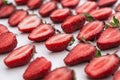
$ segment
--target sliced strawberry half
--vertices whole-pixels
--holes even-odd
[[[16,4],[19,5],[23,5],[27,4],[28,0],[15,0]]]
[[[120,80],[120,70],[118,71],[114,74],[113,80]]]
[[[120,12],[120,5],[119,3],[115,9],[116,12]]]
[[[5,26],[1,24],[0,25],[0,35],[3,33],[9,32],[8,28]]]

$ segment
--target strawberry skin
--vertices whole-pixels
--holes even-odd
[[[77,45],[76,45],[64,59],[65,64],[69,66],[72,66],[83,62],[90,61],[94,56],[96,52],[96,48],[90,44],[81,43]]]
[[[115,54],[111,54],[113,55],[108,55],[100,57],[95,58],[92,60],[91,61],[85,68],[85,71],[88,76],[93,79],[98,79],[106,77],[111,75],[115,73],[115,71],[119,68],[120,62],[119,57]]]
[[[74,77],[74,71],[66,67],[59,67],[61,68],[57,68],[50,72],[45,76],[44,80],[75,80]]]
[[[67,33],[73,33],[75,31],[80,29],[84,24],[86,19],[85,20],[85,16],[81,15],[73,15],[69,17],[62,23],[62,25],[61,26],[64,32]]]
[[[1,24],[0,25],[0,35],[3,33],[9,32],[8,28],[5,26]]]
[[[78,40],[82,41],[83,36],[84,37],[86,41],[87,40],[94,40],[99,37],[99,36],[102,32],[104,29],[104,23],[100,21],[92,21],[94,22],[90,22],[83,26],[83,27],[80,31],[77,37]]]
[[[102,33],[99,38],[98,37],[97,44],[98,48],[100,48],[102,50],[110,49],[116,47],[120,45],[120,30],[116,28],[109,28],[104,31]]]
[[[54,52],[61,51],[65,50],[70,42],[71,42],[72,38],[72,35],[70,34],[57,34],[53,36],[48,39],[45,43],[46,48],[49,50]]]
[[[120,5],[119,3],[115,9],[116,12],[120,12]]]
[[[19,5],[23,5],[27,4],[28,0],[15,0],[16,4]]]
[[[43,57],[39,57],[37,58],[29,64],[28,68],[26,70],[23,75],[24,79],[27,80],[34,80],[42,78],[47,74],[48,74],[49,70],[50,72],[51,66],[51,62],[46,59]]]
[[[22,9],[21,10],[17,10],[9,19],[8,22],[12,27],[13,25],[13,27],[18,25],[24,18],[28,16],[28,12]]]
[[[120,70],[118,71],[114,74],[113,80],[120,80]]]

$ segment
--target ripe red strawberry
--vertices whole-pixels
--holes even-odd
[[[115,9],[116,12],[120,12],[120,5],[119,3]]]
[[[114,74],[113,80],[120,80],[120,70],[118,71]]]
[[[89,13],[93,10],[97,8],[97,3],[92,1],[88,1],[86,2],[80,6],[76,8],[76,13],[79,14],[83,14],[81,13],[85,14],[83,13]]]
[[[47,49],[54,52],[65,50],[70,42],[71,42],[72,38],[72,35],[70,34],[57,34],[53,36],[48,39],[45,43]]]
[[[23,76],[25,80],[34,80],[42,78],[48,73],[51,68],[51,62],[44,58],[44,57],[40,57],[36,59],[30,63],[30,64],[24,73]]]
[[[28,16],[28,12],[22,9],[21,10],[17,10],[9,19],[8,22],[12,27],[13,25],[13,27],[18,25],[24,18]]]
[[[62,24],[61,26],[64,32],[69,33],[73,33],[75,31],[80,29],[84,24],[86,19],[85,20],[85,16],[81,15],[75,15],[68,17]]]
[[[0,25],[0,35],[3,33],[9,32],[8,28],[5,26],[1,24]]]
[[[108,18],[112,13],[112,9],[110,8],[104,7],[106,8],[102,8],[95,10],[94,9],[91,13],[90,11],[90,15],[96,19],[101,20],[109,19]]]
[[[47,74],[47,76],[45,76],[44,80],[75,80],[74,77],[74,71],[66,67],[59,67],[61,68],[57,68]]]
[[[38,41],[43,41],[47,40],[47,39],[55,34],[55,32],[53,28],[50,24],[43,24],[33,30],[29,35],[28,37],[30,40],[40,42]]]
[[[16,4],[19,5],[23,5],[27,4],[28,0],[15,0]]]
[[[64,9],[58,9],[52,12],[50,16],[51,20],[57,23],[63,22],[67,17],[71,15],[71,13],[70,9],[66,8],[62,8]]]
[[[57,3],[54,1],[49,1],[51,2],[47,2],[41,6],[39,10],[39,14],[44,17],[46,17],[50,15],[56,8],[57,10]]]
[[[111,54],[113,55],[108,55],[100,57],[95,58],[85,67],[85,71],[87,75],[91,78],[96,79],[94,78],[98,79],[106,77],[111,75],[119,68],[120,62],[119,57],[115,54]]]
[[[92,21],[94,22],[90,22],[83,26],[83,27],[80,31],[77,37],[78,39],[78,40],[82,41],[82,40],[84,36],[85,40],[93,40],[99,37],[99,36],[102,32],[104,29],[104,23],[100,21]]]
[[[116,47],[120,45],[120,30],[116,28],[110,28],[106,29],[106,30],[102,32],[101,36],[98,38],[97,42],[97,46],[102,50],[104,50]]]
[[[9,18],[7,17],[11,16],[11,14],[15,11],[15,7],[11,4],[7,4],[9,5],[3,5],[0,9],[0,18]]]
[[[82,62],[85,62],[91,60],[94,56],[96,52],[96,48],[90,44],[81,43],[77,45],[76,45],[64,59],[65,64],[71,66],[78,64]]]
[[[37,27],[42,23],[42,20],[36,15],[31,15],[29,16],[28,16],[21,21],[18,25],[18,29],[22,32],[30,32]]]
[[[80,0],[61,0],[61,3],[63,7],[73,8],[77,6]]]
[[[29,62],[33,55],[34,54],[35,46],[31,45],[25,45],[23,46],[22,46],[14,50],[4,59],[4,64],[5,62],[6,66],[11,68],[21,66],[27,64]]]
[[[0,7],[3,5],[3,1],[1,0],[0,1]]]
[[[16,37],[13,33],[9,32],[7,32],[0,35],[0,54],[3,54],[11,51],[16,47],[17,43]]]

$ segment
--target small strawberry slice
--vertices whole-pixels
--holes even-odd
[[[0,25],[0,35],[3,33],[9,32],[8,28],[5,26],[1,24]]]
[[[11,68],[21,66],[27,64],[29,62],[33,55],[33,51],[35,50],[35,46],[31,45],[26,45],[22,46],[14,50],[4,59],[4,63],[5,63],[7,67]]]
[[[115,9],[116,12],[120,12],[120,5],[119,3]]]
[[[65,50],[70,42],[71,42],[72,38],[72,35],[70,34],[57,34],[53,36],[48,39],[45,43],[47,49],[54,52]]]
[[[3,4],[3,0],[0,0],[0,8]]]
[[[102,33],[98,39],[97,42],[97,46],[102,50],[110,49],[116,47],[120,45],[120,30],[116,28],[109,28],[104,31]]]
[[[12,51],[17,45],[17,41],[16,37],[13,33],[9,32],[7,32],[0,35],[0,54],[2,54]]]
[[[102,8],[95,10],[94,9],[91,13],[90,11],[90,15],[96,19],[100,20],[104,20],[108,19],[108,18],[112,13],[112,9],[110,8],[104,7],[106,8]]]
[[[80,31],[77,37],[78,40],[82,41],[82,40],[84,36],[85,40],[93,40],[99,37],[99,36],[102,32],[104,29],[104,23],[100,21],[92,21],[94,22],[90,22],[83,26],[83,27]]]
[[[66,67],[59,67],[61,68],[57,68],[50,72],[45,76],[44,80],[74,80],[74,71]]]
[[[97,8],[97,3],[93,1],[88,1],[84,3],[80,6],[76,8],[76,13],[79,14],[89,13],[93,10]]]
[[[19,5],[23,5],[27,4],[28,0],[15,0],[16,4]]]
[[[25,80],[34,80],[42,78],[48,73],[51,68],[51,62],[46,59],[43,57],[39,57],[37,58],[33,61],[32,61],[24,73],[23,76]]]
[[[52,12],[50,16],[51,20],[57,23],[63,22],[67,17],[71,15],[71,13],[70,9],[66,8],[62,8],[64,9],[58,9]]]
[[[90,78],[97,79],[103,78],[111,75],[114,74],[115,71],[119,68],[120,62],[119,57],[115,54],[111,54],[113,55],[108,55],[100,57],[95,58],[85,67],[85,71],[86,73]]]
[[[13,25],[13,27],[18,25],[24,18],[28,16],[28,12],[22,9],[21,10],[17,10],[9,19],[8,22],[12,27]]]
[[[21,21],[18,25],[18,29],[22,32],[30,32],[37,27],[42,23],[42,20],[36,15],[31,15],[29,16],[28,16]]]
[[[62,25],[61,26],[64,32],[69,33],[73,33],[75,31],[80,29],[84,24],[86,19],[85,20],[85,16],[81,15],[73,15],[69,17],[62,23]]]
[[[57,3],[54,1],[49,1],[51,2],[47,2],[41,6],[39,10],[39,14],[44,17],[46,17],[50,15],[56,8],[57,10]]]
[[[113,80],[120,80],[120,70],[118,71],[114,74]]]

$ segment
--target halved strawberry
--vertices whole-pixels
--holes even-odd
[[[119,3],[115,9],[116,12],[120,12],[120,5]]]
[[[66,67],[59,67],[61,68],[57,68],[50,72],[45,76],[44,80],[75,80],[74,77],[74,71]]]
[[[85,40],[93,40],[99,37],[99,36],[102,32],[104,29],[104,23],[100,21],[92,21],[94,22],[90,22],[83,26],[83,27],[80,31],[77,37],[78,40],[82,41],[82,40],[84,36]]]
[[[85,71],[87,75],[91,78],[95,79],[96,77],[98,79],[106,77],[111,75],[114,74],[115,71],[119,68],[120,62],[119,57],[115,54],[111,54],[113,55],[108,55],[100,57],[95,58],[85,67]]]
[[[0,8],[3,4],[3,0],[0,0]]]
[[[22,9],[18,10],[9,18],[8,22],[12,27],[13,25],[13,27],[18,25],[27,15],[28,17],[28,12]]]
[[[0,24],[0,34],[4,33],[9,32],[8,28],[2,24]]]
[[[71,42],[72,38],[72,35],[70,34],[57,34],[53,36],[48,39],[45,43],[46,48],[51,51],[55,52],[65,50],[70,42]]]
[[[29,35],[28,38],[33,41],[38,41],[36,42],[40,41],[44,41],[47,40],[47,39],[55,34],[55,32],[53,28],[50,24],[43,24],[33,30]]]
[[[90,15],[96,19],[101,20],[109,19],[108,18],[112,13],[112,9],[110,8],[105,7],[103,8],[99,8],[101,9],[93,10],[94,11],[90,12]]]
[[[11,68],[20,66],[24,65],[28,63],[32,57],[34,53],[35,47],[34,45],[25,45],[23,46],[22,46],[14,50],[4,59],[4,63],[5,63],[7,67]]]
[[[57,10],[57,3],[54,1],[49,1],[51,2],[47,2],[41,6],[39,10],[39,14],[44,17],[46,17],[50,15],[56,8]]]
[[[114,74],[113,80],[120,80],[120,70],[118,71]]]
[[[71,15],[71,13],[70,9],[66,8],[62,8],[64,9],[58,9],[52,12],[50,16],[51,20],[58,23],[63,22],[67,17]]]
[[[21,21],[18,25],[18,29],[22,32],[30,32],[37,27],[42,23],[42,20],[36,15],[30,15],[28,16]]]
[[[89,13],[93,10],[97,8],[97,3],[93,1],[88,1],[84,3],[80,6],[76,8],[76,13],[79,14]]]
[[[75,31],[80,29],[84,24],[86,19],[85,20],[85,16],[81,15],[73,15],[69,17],[62,23],[62,25],[61,26],[64,32],[69,33],[73,33]]]
[[[23,5],[27,4],[28,0],[15,0],[16,4],[19,5]]]
[[[41,57],[36,58],[34,61],[32,61],[24,73],[23,76],[25,80],[34,80],[42,78],[47,74],[48,74],[48,73],[51,68],[51,62],[46,59],[47,58]]]
[[[104,50],[116,47],[120,45],[120,30],[117,28],[109,28],[104,31],[102,33],[98,39],[97,42],[97,46],[102,50]]]
[[[3,54],[11,51],[17,46],[17,42],[16,37],[13,33],[9,32],[7,32],[0,35],[0,54]]]

